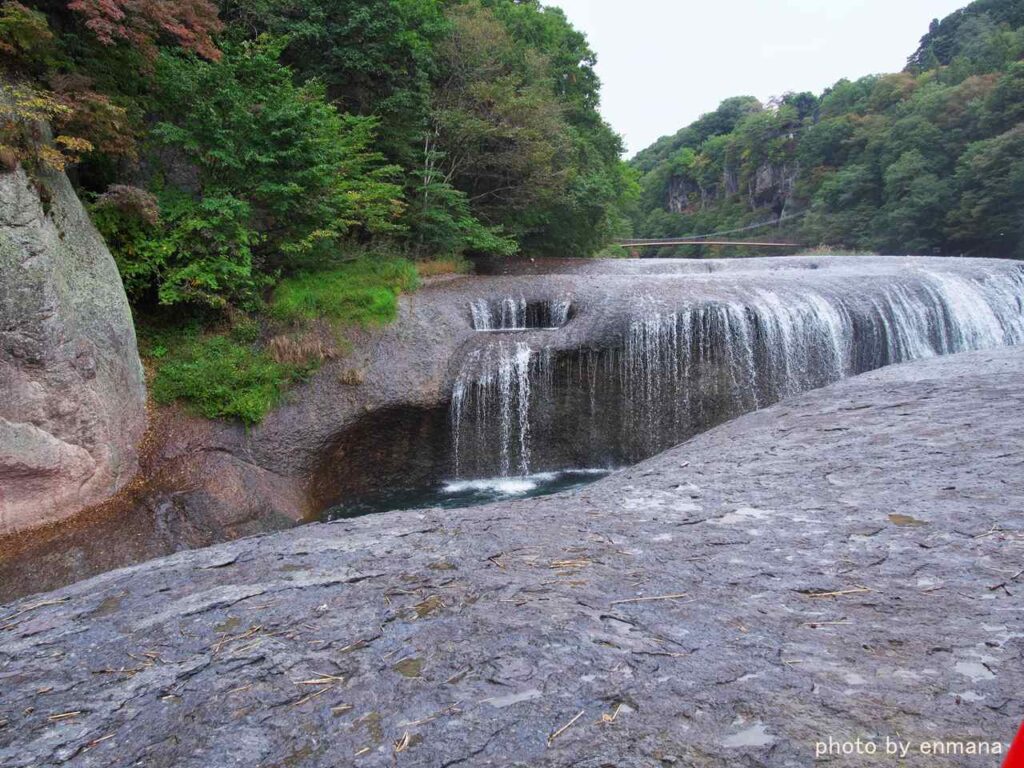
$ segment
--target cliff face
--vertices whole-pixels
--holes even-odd
[[[137,448],[145,427],[145,387],[130,310],[114,260],[92,224],[64,173],[48,173],[38,186],[20,169],[0,174],[0,446],[0,535],[64,518],[111,495],[131,478],[137,467]]]
[[[712,184],[705,186],[683,175],[673,175],[669,177],[664,190],[664,206],[667,211],[677,214],[705,210],[726,202],[729,198],[739,194],[741,189],[739,169],[727,165],[723,170],[720,179]],[[790,205],[801,170],[796,162],[781,163],[766,163],[758,166],[745,186],[744,191],[747,205],[750,210],[769,209],[777,214]]]

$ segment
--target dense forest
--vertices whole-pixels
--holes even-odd
[[[621,140],[599,116],[595,55],[560,10],[529,0],[54,0],[20,2],[0,1],[0,170],[23,166],[46,198],[45,171],[66,169],[116,258],[140,329],[157,399],[190,398],[206,415],[258,420],[287,384],[332,353],[330,339],[313,338],[308,326],[327,317],[341,324],[384,322],[394,314],[396,293],[414,288],[420,274],[458,268],[467,254],[590,255],[628,226],[622,205],[637,190],[634,173],[621,161]]]
[[[637,154],[631,163],[643,174],[641,198],[633,217],[637,236],[658,237],[730,232],[786,238],[809,245],[828,244],[838,248],[892,253],[957,254],[1024,258],[1024,0],[979,0],[941,20],[934,21],[902,72],[840,81],[820,95],[790,92],[766,105],[751,96],[726,99],[715,111]],[[713,255],[712,247],[686,247],[684,253]]]

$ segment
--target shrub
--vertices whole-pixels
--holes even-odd
[[[233,306],[252,306],[258,303],[258,293],[270,278],[254,271],[252,247],[260,238],[249,226],[251,210],[247,203],[228,194],[207,196],[198,200],[176,190],[166,190],[161,194],[158,209],[151,209],[145,194],[129,193],[123,187],[118,191],[108,191],[92,207],[93,220],[113,253],[129,296],[137,304],[154,295],[162,305],[186,304],[223,309]]]

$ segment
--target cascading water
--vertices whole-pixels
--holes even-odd
[[[487,453],[486,448],[498,447],[498,470],[503,477],[514,471],[523,475],[529,474],[530,460],[530,411],[532,350],[528,344],[521,342],[508,343],[501,341],[473,351],[454,386],[451,410],[454,460],[456,475],[460,475],[464,463],[473,468],[478,457]]]
[[[517,343],[492,342],[470,353],[456,380],[450,413],[457,476],[526,474],[545,469],[638,461],[730,417],[869,369],[928,356],[1024,342],[1024,270],[1014,269],[976,277],[938,270],[915,270],[910,277],[851,288],[849,280],[819,278],[812,286],[796,280],[723,291],[726,295],[674,306],[671,299],[642,294],[633,300],[618,341],[601,348],[556,349],[535,335]],[[510,298],[473,303],[473,316],[478,330],[527,327],[527,301]]]
[[[474,329],[478,331],[515,331],[531,329],[546,329],[551,330],[564,326],[569,320],[572,303],[567,297],[538,301],[529,301],[523,297],[507,296],[499,299],[478,299],[470,303],[471,315]]]

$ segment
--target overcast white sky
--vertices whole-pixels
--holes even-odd
[[[820,92],[840,78],[901,70],[932,20],[967,4],[967,0],[627,0],[549,0],[548,5],[560,5],[573,25],[585,32],[598,56],[598,72],[602,81],[602,114],[625,138],[629,156],[663,135],[670,134],[712,109],[725,97],[750,94],[764,100],[789,90]]]

